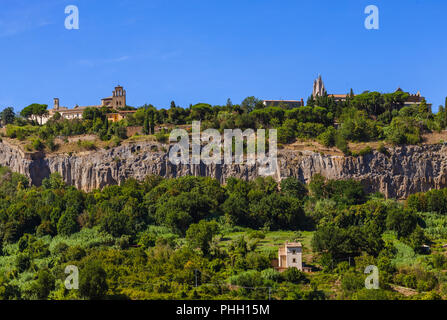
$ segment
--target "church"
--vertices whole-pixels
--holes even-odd
[[[323,80],[320,74],[319,77],[314,81],[312,97],[316,98],[318,96],[322,96],[327,92]],[[419,90],[416,94],[412,94],[407,91],[408,97],[404,103],[404,106],[420,105],[425,98],[421,94]],[[335,101],[345,101],[348,94],[328,94],[328,96],[334,98]],[[394,92],[404,92],[400,87]],[[427,104],[431,111],[432,104]]]
[[[126,91],[123,87],[118,85],[115,88],[112,93],[112,96],[105,98],[101,99],[101,104],[97,105],[83,106],[79,106],[77,105],[72,109],[62,106],[60,106],[60,102],[59,98],[54,98],[54,104],[53,109],[50,109],[48,115],[42,119],[42,124],[44,124],[52,117],[57,113],[59,113],[63,119],[82,119],[84,111],[88,108],[109,108],[112,112],[107,114],[109,121],[116,122],[122,120],[127,114],[131,114],[137,111],[121,111],[119,110],[126,107]]]

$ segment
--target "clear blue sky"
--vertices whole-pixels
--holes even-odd
[[[393,91],[398,87],[414,93],[418,90],[437,108],[447,96],[447,27],[445,20],[447,1],[443,0],[311,0],[189,0],[113,0],[103,1],[81,0],[20,0],[10,1],[2,0],[0,11],[0,109],[12,105],[17,111],[34,102],[52,105],[53,97],[59,97],[63,106],[99,104],[101,98],[108,96],[118,82],[127,89],[129,105],[136,106],[151,103],[160,108],[169,106],[171,100],[184,107],[196,103],[225,104],[228,97],[238,104],[244,97],[253,95],[263,99],[306,99],[311,93],[314,78],[321,72],[329,93],[347,93],[351,86],[357,94],[365,90],[385,92]],[[380,12],[380,30],[372,31],[364,29],[364,8],[370,4],[378,5]],[[80,12],[80,30],[65,30],[65,5],[77,5]]]

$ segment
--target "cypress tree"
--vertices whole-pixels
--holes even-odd
[[[108,134],[109,125],[107,116],[106,114],[104,121],[104,124],[105,130]]]
[[[150,134],[150,130],[149,119],[147,113],[146,113],[144,121],[144,125],[143,130],[144,134],[148,135]]]
[[[426,116],[428,112],[428,106],[425,99],[424,98],[419,106],[419,111],[418,109],[419,113],[423,116]]]
[[[445,111],[444,106],[440,105],[438,111],[439,120],[440,120],[441,129],[445,128],[446,124],[445,119],[446,112]]]
[[[152,113],[150,120],[150,128],[151,134],[155,134],[155,125],[154,116]]]
[[[447,125],[447,96],[445,100],[444,112],[443,116],[444,122],[444,127],[446,127]]]

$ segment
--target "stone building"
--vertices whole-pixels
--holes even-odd
[[[110,107],[116,110],[117,109],[126,107],[126,90],[124,90],[122,86],[117,86],[113,92],[113,96],[101,99],[101,107]]]
[[[303,271],[302,254],[302,244],[299,242],[286,242],[284,246],[279,248],[278,253],[278,269],[281,270],[289,268],[296,268],[301,271]]]
[[[409,95],[407,99],[404,103],[404,105],[405,107],[413,105],[417,105],[419,106],[425,98],[426,97],[421,96],[421,94],[419,90],[416,94],[412,94],[408,92],[405,92]],[[432,104],[428,104],[427,102],[427,105],[431,113]],[[400,87],[395,91],[398,92],[404,92]]]
[[[124,115],[135,113],[135,111],[120,111],[119,109],[126,107],[126,91],[123,87],[118,85],[112,93],[112,97],[103,98],[100,105],[80,106],[76,105],[72,110],[66,107],[60,106],[60,102],[59,98],[54,98],[54,104],[53,109],[50,109],[48,115],[42,119],[42,124],[46,123],[47,121],[57,113],[59,113],[62,118],[71,120],[72,119],[82,119],[85,109],[90,108],[102,108],[104,107],[117,112],[112,112],[108,114],[108,120],[115,122],[122,120],[126,116]]]

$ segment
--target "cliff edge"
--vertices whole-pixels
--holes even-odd
[[[167,152],[160,151],[165,149],[159,144],[152,142],[127,143],[111,149],[86,152],[73,155],[66,154],[48,155],[42,153],[28,154],[3,140],[0,144],[0,165],[10,167],[13,171],[23,174],[29,178],[32,184],[40,185],[43,179],[55,172],[59,172],[67,183],[85,191],[89,191],[109,185],[119,184],[129,178],[143,179],[148,175],[154,174],[169,178],[187,175],[206,176],[213,177],[223,183],[230,177],[252,180],[258,176],[258,166],[236,165],[174,165],[169,161]],[[447,144],[432,144],[434,145],[405,146],[388,149],[388,154],[376,152],[357,157],[348,157],[322,154],[308,151],[279,150],[279,171],[275,178],[280,179],[290,176],[298,177],[302,182],[308,183],[313,175],[319,173],[330,179],[354,179],[362,182],[369,193],[379,191],[388,197],[400,199],[408,197],[412,193],[429,191],[430,189],[447,187]]]

